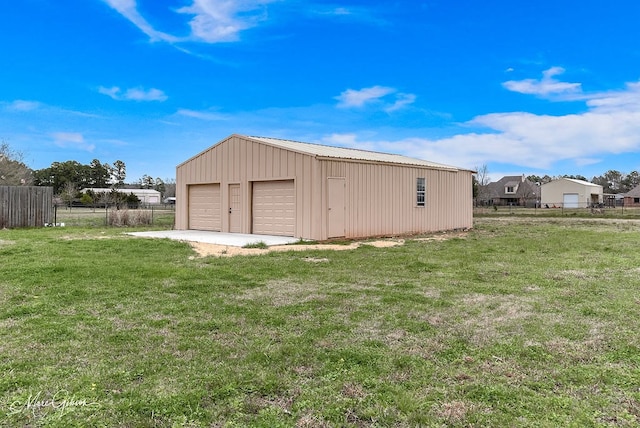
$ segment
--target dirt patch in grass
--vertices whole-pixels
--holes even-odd
[[[415,238],[416,241],[434,241],[439,242],[444,241],[455,238],[467,238],[469,231],[455,231],[453,232],[444,232],[437,234],[431,235],[433,236]]]
[[[285,245],[271,246],[265,249],[257,248],[242,248],[238,247],[196,242],[188,242],[200,257],[216,256],[219,257],[228,257],[244,255],[259,255],[271,252],[296,251],[319,250],[331,250],[338,251],[353,250],[363,246],[372,246],[378,248],[386,248],[404,245],[406,240],[399,238],[390,238],[370,241],[355,241],[348,244],[336,244],[328,243],[293,245]],[[429,236],[415,237],[411,237],[410,240],[421,241],[434,241],[439,242],[455,238],[466,238],[469,231],[460,231],[458,232],[443,232]],[[309,258],[305,261],[312,262],[324,262],[328,260],[324,259],[319,259]]]
[[[82,240],[105,239],[115,239],[117,236],[109,235],[105,234],[105,232],[101,232],[98,234],[92,234],[86,233],[63,235],[58,238],[61,240],[67,241]]]
[[[353,250],[363,245],[368,245],[381,248],[403,245],[405,240],[390,239],[388,240],[379,240],[373,241],[353,242],[347,245],[331,244],[293,245],[284,245],[272,246],[265,249],[249,248],[245,248],[196,242],[189,242],[193,249],[197,252],[199,257],[215,256],[222,257],[228,257],[244,255],[258,255],[265,254],[270,252],[320,250],[332,250],[336,251]],[[323,259],[309,259],[308,262],[321,262],[326,261]]]

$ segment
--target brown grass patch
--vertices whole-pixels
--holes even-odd
[[[329,262],[329,259],[327,258],[320,258],[310,257],[306,257],[302,259],[303,261],[313,263],[320,263]]]
[[[105,232],[100,232],[100,234],[79,233],[72,235],[63,235],[58,238],[61,240],[67,241],[82,240],[106,239],[113,239],[117,236],[107,235],[106,236]]]
[[[344,384],[342,390],[342,395],[349,398],[361,399],[366,398],[368,394],[361,385],[354,383],[350,382]]]
[[[267,302],[276,307],[280,307],[317,300],[322,300],[327,297],[323,294],[319,293],[317,287],[308,283],[304,284],[281,280],[268,281],[266,285],[247,290],[237,298],[240,300],[248,300],[262,302]]]
[[[473,410],[473,406],[463,401],[456,400],[448,402],[442,403],[436,406],[434,410],[436,415],[450,423],[459,423],[463,421],[468,413]]]
[[[404,240],[376,240],[378,241],[360,242],[353,242],[347,245],[327,244],[293,245],[284,245],[272,246],[266,249],[245,248],[232,246],[195,242],[188,242],[197,253],[199,257],[206,257],[210,256],[225,257],[256,255],[265,254],[274,251],[280,252],[287,251],[328,250],[338,251],[353,250],[362,245],[367,245],[382,248],[404,245]],[[328,261],[327,259],[309,259],[310,262],[321,262]]]
[[[462,329],[472,342],[477,345],[481,345],[501,339],[505,336],[513,333],[513,329],[520,329],[522,320],[533,316],[532,305],[521,297],[513,296],[492,296],[481,294],[466,295],[462,300],[463,306],[468,313],[463,322],[453,329]]]
[[[572,269],[574,270],[563,270],[553,273],[550,278],[557,281],[568,279],[577,279],[581,280],[594,278],[596,276],[584,270],[578,270]]]
[[[316,416],[312,414],[305,414],[301,418],[297,420],[296,424],[296,428],[327,428],[333,426],[321,418]]]

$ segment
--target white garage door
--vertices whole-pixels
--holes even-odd
[[[197,230],[220,231],[222,222],[221,219],[221,197],[219,184],[205,184],[201,185],[193,185],[189,186],[189,229]]]
[[[286,236],[294,236],[295,230],[295,201],[294,180],[285,180],[281,181],[253,182],[253,201],[252,205],[253,223],[253,233],[258,234],[262,234]]]
[[[578,208],[579,206],[579,199],[578,194],[574,194],[572,193],[570,194],[568,193],[563,195],[563,207],[566,208]]]

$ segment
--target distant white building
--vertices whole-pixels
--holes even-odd
[[[132,193],[144,204],[157,204],[161,203],[161,192],[151,189],[118,189],[119,192],[127,195]],[[113,191],[111,188],[86,188],[81,190],[82,194],[89,190],[96,194],[103,193],[109,193]]]
[[[541,202],[542,206],[570,208],[587,208],[593,205],[603,203],[603,186],[581,180],[565,178],[561,178],[541,185]]]

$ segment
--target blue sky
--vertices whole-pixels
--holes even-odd
[[[75,160],[87,164],[93,159],[111,163],[121,159],[127,166],[127,182],[145,175],[174,179],[176,165],[233,133],[264,136],[394,153],[470,168],[486,165],[493,179],[512,174],[579,174],[590,178],[612,169],[627,173],[640,168],[640,2],[628,0],[605,2],[600,0],[519,2],[502,0],[375,1],[353,0],[23,0],[6,5],[0,16],[3,43],[0,48],[0,138],[25,155],[27,164],[37,170],[57,161]]]

